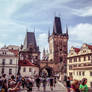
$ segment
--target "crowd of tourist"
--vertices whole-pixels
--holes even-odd
[[[87,83],[87,79],[85,78],[83,78],[83,79],[79,81],[74,79],[73,81],[70,77],[67,77],[66,83],[67,91],[68,92],[88,92],[88,87],[86,83]]]
[[[40,86],[44,87],[43,88],[43,92],[46,92],[46,86],[48,85],[50,88],[52,92],[54,87],[55,87],[57,80],[56,82],[56,77],[51,77],[53,76],[49,77],[38,77],[40,76],[32,77],[24,77],[17,75],[19,76],[16,76],[12,75],[11,77],[7,77],[6,74],[2,74],[4,75],[0,76],[0,92],[20,92],[21,89],[26,89],[27,91],[28,92],[32,92],[32,89],[35,85],[38,89],[38,91],[40,90]],[[71,79],[70,77],[67,77],[66,82],[67,92],[88,92],[88,88],[86,84],[87,83],[87,79],[85,78],[84,78],[80,81]]]
[[[56,78],[54,77],[47,77],[49,78],[45,77],[41,77],[37,76],[33,78],[34,77],[22,77],[18,75],[19,76],[16,76],[12,75],[11,77],[7,77],[6,74],[2,74],[4,75],[0,76],[0,92],[20,92],[21,89],[26,89],[27,91],[28,92],[32,92],[33,85],[34,87],[35,85],[38,89],[39,92],[40,88],[40,85],[44,86],[43,87],[43,91],[46,92],[46,85],[50,86],[51,90],[52,91],[53,91],[53,87],[55,87],[56,83]]]

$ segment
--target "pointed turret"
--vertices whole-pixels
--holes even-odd
[[[50,28],[48,32],[48,37],[50,37]]]
[[[49,41],[50,33],[50,29],[49,27],[48,34],[48,43]]]
[[[24,44],[24,49],[26,49],[30,47],[31,44],[35,49],[37,47],[36,42],[35,36],[34,32],[27,32],[25,37]]]
[[[53,34],[62,34],[62,30],[60,17],[55,17],[54,22],[53,30]]]
[[[66,23],[66,33],[68,36],[68,27]]]

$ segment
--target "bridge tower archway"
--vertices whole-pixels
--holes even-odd
[[[51,67],[47,66],[46,66],[40,69],[40,76],[44,76],[48,77],[53,76],[53,69]]]

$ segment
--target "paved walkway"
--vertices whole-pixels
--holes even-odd
[[[59,82],[55,85],[57,86],[53,88],[53,91],[51,91],[50,87],[47,85],[46,88],[46,92],[63,92],[67,92],[65,87],[64,87],[62,83]],[[33,90],[32,92],[44,92],[43,89],[42,85],[41,84],[40,91],[38,91],[37,86],[36,88],[34,85]],[[27,92],[26,88],[24,91],[23,89],[19,92]]]

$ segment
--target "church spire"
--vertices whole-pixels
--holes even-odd
[[[49,27],[48,33],[48,37],[50,37],[50,29]]]
[[[53,34],[62,34],[62,29],[60,17],[56,17],[55,15],[54,21],[53,32]]]

